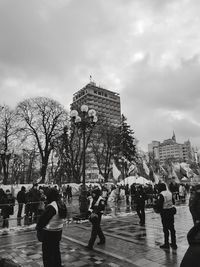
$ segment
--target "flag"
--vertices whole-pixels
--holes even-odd
[[[130,166],[127,174],[130,175],[130,173],[134,171],[135,174],[137,171],[137,167],[133,164],[130,165]]]
[[[145,161],[143,159],[143,167],[145,171],[146,175],[148,175],[148,177],[150,172],[148,167]]]
[[[180,183],[179,179],[175,171],[175,167],[173,163],[172,164],[172,169],[171,176],[174,178],[176,179],[174,179],[176,183]]]
[[[189,175],[188,174],[187,166],[183,163],[181,163],[180,166],[180,173],[184,176],[188,178]]]
[[[114,162],[113,163],[113,171],[112,169],[113,173],[113,177],[115,181],[118,181],[118,178],[121,173],[116,166]]]
[[[167,173],[165,169],[161,166],[160,167],[160,172],[163,176],[167,176]]]
[[[155,184],[158,184],[160,180],[160,178],[158,174],[155,174],[153,171],[153,176]]]
[[[152,180],[150,181],[155,182],[154,177],[154,173],[151,167],[150,169],[149,176],[149,180]]]
[[[149,180],[156,184],[158,184],[160,179],[159,175],[154,173],[153,169],[151,168],[153,167],[150,167],[149,174]]]
[[[42,181],[42,176],[40,177],[36,180],[36,183],[40,183],[41,179]]]

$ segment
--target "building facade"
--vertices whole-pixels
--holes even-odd
[[[73,102],[71,105],[71,109],[81,110],[80,109],[81,105],[86,104],[89,108],[90,109],[95,109],[97,113],[98,120],[102,118],[102,121],[112,125],[117,126],[120,124],[121,116],[121,110],[120,97],[118,93],[99,87],[93,82],[91,82],[88,84],[83,88],[76,92],[73,96]]]
[[[79,113],[81,105],[87,105],[89,109],[93,109],[96,110],[96,114],[98,118],[98,122],[101,124],[111,125],[117,127],[121,124],[121,108],[120,97],[118,93],[108,90],[96,85],[94,82],[91,82],[75,93],[73,95],[73,101],[71,105],[71,110],[76,109]],[[92,152],[92,149],[89,145],[87,149],[87,154],[89,158],[86,163],[87,166],[86,171],[86,182],[92,182],[90,181],[96,182],[101,180],[102,178],[99,173],[98,168],[94,159],[94,156]]]
[[[184,142],[183,144],[178,143],[177,144],[176,139],[174,132],[173,135],[171,139],[164,140],[163,142],[155,141],[148,145],[148,152],[154,155],[154,158],[158,160],[162,164],[164,164],[167,159],[170,159],[175,161],[179,161],[188,162],[193,159],[192,150],[191,144],[189,140]]]

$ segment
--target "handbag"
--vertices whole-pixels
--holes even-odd
[[[42,229],[37,229],[37,233],[36,231],[38,241],[41,242],[45,241],[44,240],[44,236],[45,232],[44,231],[46,230]]]
[[[62,219],[66,219],[68,213],[66,204],[62,201],[61,200],[56,202],[58,207],[58,213],[60,218]]]
[[[177,210],[175,206],[174,206],[170,209],[172,210],[172,214],[175,215],[177,212]]]
[[[97,222],[98,218],[98,215],[95,213],[91,213],[89,217],[89,221],[92,223],[93,223]]]

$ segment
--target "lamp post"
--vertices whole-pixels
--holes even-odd
[[[2,163],[3,167],[3,184],[7,184],[8,179],[9,175],[9,162],[11,155],[11,153],[7,150],[2,150],[0,153]]]
[[[92,129],[95,125],[97,121],[96,111],[93,109],[88,110],[88,106],[86,105],[82,105],[81,108],[81,112],[80,110],[79,114],[77,110],[71,110],[70,115],[75,126],[82,131],[82,158],[82,188],[80,198],[80,211],[81,215],[85,216],[87,212],[88,208],[87,197],[87,193],[85,183],[86,159],[85,161],[86,143],[86,132],[88,129]]]

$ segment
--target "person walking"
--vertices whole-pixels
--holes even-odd
[[[145,224],[145,205],[146,195],[142,186],[143,185],[139,185],[136,189],[135,196],[134,200],[137,214],[140,220],[139,224],[142,226],[146,225]]]
[[[64,222],[64,220],[67,216],[67,209],[65,203],[61,202],[59,192],[53,188],[49,190],[47,196],[47,200],[48,206],[47,204],[45,211],[41,215],[36,226],[38,240],[42,242],[42,246],[43,260],[44,267],[62,267],[61,261],[60,244]]]
[[[132,184],[130,187],[131,201],[131,208],[134,212],[135,206],[135,202],[134,202],[136,190],[136,188],[135,184]]]
[[[15,198],[12,195],[9,189],[7,189],[5,194],[4,194],[2,202],[3,204],[2,208],[3,224],[3,228],[8,228],[9,226],[9,219],[10,215],[13,215],[14,213]]]
[[[40,185],[39,189],[40,195],[40,199],[38,209],[38,217],[36,218],[40,219],[39,218],[44,211],[45,209],[46,195],[45,196],[44,191],[42,187]]]
[[[130,199],[129,201],[130,191],[129,184],[126,184],[125,187],[125,191],[126,205],[127,209],[131,208],[130,207],[129,204],[130,206]]]
[[[165,249],[169,249],[171,245],[171,249],[177,249],[176,238],[176,232],[174,226],[174,216],[176,212],[176,208],[172,205],[174,205],[174,199],[171,192],[169,191],[164,183],[160,183],[159,186],[158,191],[159,189],[159,194],[157,200],[155,204],[155,208],[160,214],[163,227],[164,237],[164,244],[160,246],[160,248]],[[169,242],[169,232],[171,235],[171,244]]]
[[[20,191],[17,194],[18,209],[17,218],[17,224],[20,225],[21,225],[21,221],[23,206],[26,202],[26,188],[23,186],[22,186]]]
[[[101,219],[105,206],[105,202],[103,198],[101,196],[101,192],[99,188],[96,188],[92,190],[92,195],[90,198],[90,202],[88,211],[89,215],[89,219],[92,224],[92,227],[91,236],[87,246],[86,245],[86,249],[92,250],[97,236],[98,234],[100,241],[96,244],[101,245],[105,244],[105,237],[103,233],[100,225],[101,221]]]

